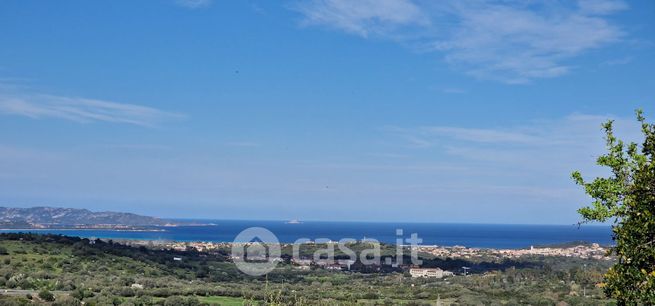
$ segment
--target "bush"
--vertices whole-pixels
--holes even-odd
[[[171,296],[167,298],[166,299],[164,303],[165,306],[194,306],[201,305],[201,304],[197,298],[193,296],[185,298],[180,296]]]
[[[69,296],[64,296],[59,300],[54,303],[53,302],[53,306],[77,306],[81,305],[81,304],[80,300],[74,298]]]
[[[167,306],[176,306],[183,305],[185,304],[185,300],[182,297],[178,296],[171,296],[167,298],[166,297],[164,305]]]
[[[38,297],[43,300],[48,302],[52,302],[55,301],[55,297],[54,294],[47,290],[43,290],[39,292]]]

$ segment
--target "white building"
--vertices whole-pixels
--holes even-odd
[[[411,268],[409,272],[410,272],[411,277],[422,277],[441,278],[448,275],[452,275],[452,273],[450,273],[439,268]]]
[[[133,283],[131,286],[132,289],[142,289],[145,287],[141,284],[137,283]]]

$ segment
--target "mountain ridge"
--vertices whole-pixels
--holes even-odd
[[[29,207],[25,208],[19,207],[8,207],[0,206],[0,227],[7,228],[106,228],[174,226],[179,223],[157,217],[145,216],[132,213],[107,211],[101,211],[95,212],[87,209],[41,206]]]

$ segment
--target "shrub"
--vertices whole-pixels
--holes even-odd
[[[184,305],[185,303],[185,299],[179,296],[171,296],[167,298],[166,297],[164,304],[166,306],[175,306]]]
[[[54,294],[47,290],[43,290],[39,292],[38,297],[41,299],[45,301],[51,302],[55,301],[55,297]]]

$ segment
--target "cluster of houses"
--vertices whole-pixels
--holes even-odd
[[[294,258],[290,261],[296,269],[301,270],[309,270],[313,267],[321,268],[326,270],[337,271],[351,271],[352,265],[356,262],[353,260],[326,260],[321,259],[317,260],[307,259],[300,259]]]
[[[595,243],[590,245],[580,245],[568,247],[539,247],[541,248],[531,247],[528,249],[496,249],[474,248],[469,248],[461,246],[446,247],[436,246],[422,246],[416,247],[418,252],[425,253],[438,257],[451,258],[474,258],[483,257],[506,258],[516,258],[524,256],[552,256],[573,257],[585,259],[610,260],[611,258],[607,256],[607,249],[602,247],[599,244]]]
[[[607,249],[602,247],[596,243],[589,245],[583,245],[561,248],[544,247],[540,248],[530,247],[530,249],[508,250],[498,250],[497,253],[509,257],[519,257],[529,255],[554,256],[575,257],[585,259],[609,260],[611,258],[607,256]]]
[[[351,271],[351,267],[356,262],[352,260],[341,260],[333,261],[327,260],[297,259],[295,258],[290,261],[296,270],[311,270],[313,266],[315,268],[336,271]],[[407,267],[411,277],[416,278],[442,278],[455,275],[453,272],[443,270],[439,268],[431,268]]]
[[[230,247],[230,243],[200,242],[185,242],[163,241],[130,241],[129,244],[136,245],[159,248],[167,248],[181,251],[190,249],[194,249],[200,252],[209,252],[224,248]],[[290,261],[294,269],[301,270],[322,269],[332,271],[353,271],[354,260],[339,259],[337,260],[302,258],[292,258]],[[443,270],[439,268],[423,268],[406,265],[389,264],[392,269],[400,269],[404,271],[408,271],[410,276],[414,278],[442,278],[454,275],[453,272]],[[269,260],[266,256],[266,252],[253,252],[247,255],[247,260]],[[423,252],[442,254],[443,248],[430,248],[420,247]],[[380,271],[382,267],[378,266],[368,267],[369,271]],[[454,248],[461,251],[470,251],[474,250],[461,247]],[[172,261],[182,261],[182,257],[173,257]],[[246,245],[247,248],[260,246],[256,243],[251,245]],[[231,260],[237,260],[242,258],[235,258],[233,254]],[[280,262],[284,260],[280,258],[275,259]]]

